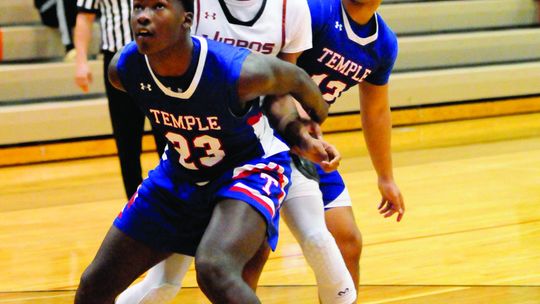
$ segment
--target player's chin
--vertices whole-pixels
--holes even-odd
[[[135,40],[136,43],[138,48],[138,51],[143,54],[148,55],[153,53],[156,52],[156,48],[155,43],[154,43],[149,39],[145,37],[136,37]]]

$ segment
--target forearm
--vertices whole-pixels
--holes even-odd
[[[328,115],[329,106],[324,100],[321,95],[318,87],[312,79],[302,70],[297,72],[294,80],[284,80],[292,83],[296,80],[297,84],[290,93],[300,104],[305,111],[310,117],[312,119],[318,123],[322,123]]]
[[[294,65],[268,56],[262,55],[250,54],[243,65],[241,76],[239,83],[238,92],[241,102],[249,101],[258,96],[269,95],[281,96],[289,94],[297,99],[313,120],[320,123],[325,120],[328,114],[328,105],[322,97],[318,87],[311,79],[306,72]]]
[[[290,96],[286,95],[281,97],[270,96],[265,99],[265,112],[273,128],[284,138],[288,145],[293,146],[297,145],[302,141],[304,136],[310,136],[307,130],[303,124],[296,109],[295,101]]]
[[[393,180],[393,172],[391,150],[391,121],[390,108],[380,110],[375,113],[370,113],[362,114],[362,124],[364,137],[371,160],[379,178],[389,180]]]
[[[76,63],[87,63],[89,45],[92,38],[93,22],[95,18],[95,15],[88,13],[77,13],[76,24],[74,31],[74,41],[76,52]]]

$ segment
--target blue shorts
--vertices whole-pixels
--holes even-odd
[[[338,171],[334,171],[329,173],[324,172],[319,165],[315,164],[318,173],[320,178],[319,187],[322,193],[325,210],[337,207],[352,206],[350,196],[345,184],[341,176]]]
[[[289,184],[291,170],[289,152],[283,152],[266,158],[252,159],[226,172],[219,177],[202,186],[196,185],[175,175],[170,160],[162,160],[156,168],[149,172],[149,176],[142,182],[137,191],[114,221],[114,226],[134,239],[143,243],[157,250],[175,252],[194,256],[197,248],[210,220],[215,203],[224,199],[234,199],[242,201],[250,205],[258,211],[266,221],[268,242],[272,249],[276,247],[278,236],[279,208],[286,194]]]

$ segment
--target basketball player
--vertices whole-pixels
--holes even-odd
[[[117,295],[146,270],[175,252],[194,256],[199,286],[212,302],[227,303],[260,303],[255,294],[241,278],[242,269],[266,238],[271,248],[276,246],[280,203],[285,197],[290,177],[290,161],[287,145],[276,136],[262,112],[259,96],[291,94],[305,107],[313,120],[321,123],[327,116],[327,106],[313,82],[301,69],[282,61],[204,39],[189,36],[193,17],[191,0],[135,0],[131,19],[136,43],[132,42],[114,57],[109,70],[109,79],[115,87],[131,95],[149,118],[154,128],[166,136],[169,147],[159,165],[151,172],[114,222],[90,266],[83,273],[74,303],[112,303]],[[289,127],[297,120],[284,121],[282,131],[301,130]],[[328,158],[321,143],[318,147],[320,159]],[[318,142],[308,135],[307,143],[316,147]],[[306,136],[299,133],[297,138],[302,141]]]
[[[400,221],[405,211],[402,195],[393,177],[390,147],[390,136],[391,126],[388,96],[388,79],[397,55],[397,41],[393,32],[375,12],[380,4],[380,0],[355,1],[351,0],[335,0],[329,1],[309,0],[313,32],[313,49],[304,52],[298,64],[305,69],[319,85],[327,101],[332,104],[342,92],[359,84],[364,134],[371,158],[378,175],[378,185],[382,198],[378,210],[387,218],[398,212],[397,220]],[[321,180],[320,185],[324,196],[326,222],[339,247],[357,287],[359,280],[359,262],[362,246],[360,233],[355,222],[347,189],[338,173],[326,174],[319,170]],[[182,265],[183,272],[176,272],[165,264],[150,272],[148,277],[137,287],[144,291],[142,295],[147,297],[169,291],[173,296],[180,287],[177,283],[167,284],[167,282],[180,282],[190,265],[179,257],[176,262]],[[293,204],[284,203],[283,213],[285,217]],[[296,61],[296,54],[288,54],[287,59]],[[227,37],[221,32],[213,36],[221,37],[224,42]],[[215,16],[209,12],[209,19],[220,20]],[[207,16],[202,10],[200,16]],[[173,264],[172,258],[166,262]],[[143,301],[139,303],[154,303]]]
[[[296,63],[305,70],[319,86],[324,98],[331,106],[343,92],[355,86],[359,88],[363,132],[370,157],[378,176],[378,188],[382,197],[378,206],[379,212],[386,218],[397,214],[397,222],[401,221],[405,211],[404,201],[393,175],[390,143],[391,133],[391,121],[388,94],[388,79],[397,56],[397,40],[395,35],[376,11],[381,4],[381,0],[308,0],[312,19],[313,49],[303,52]],[[341,178],[337,172],[326,173],[319,168],[322,192],[325,197],[326,222],[338,245],[356,284],[359,279],[359,261],[361,250],[360,234],[356,226],[347,190]],[[342,204],[331,203],[333,199],[340,201],[340,197]]]
[[[305,0],[272,1],[256,0],[197,0],[195,4],[195,20],[192,30],[193,34],[236,46],[249,48],[254,51],[284,59],[295,58],[312,46],[309,6]],[[316,180],[304,176],[293,163],[292,172],[292,183],[281,210],[284,219],[302,248],[305,258],[314,271],[318,285],[318,291],[322,304],[352,304],[356,298],[356,289],[336,242],[325,225],[323,198]],[[150,270],[144,280],[124,291],[117,300],[116,304],[143,303],[167,303],[172,300],[181,287],[182,280],[188,270],[193,257],[175,254]],[[262,247],[255,260],[249,263],[243,276],[254,290],[269,251]]]

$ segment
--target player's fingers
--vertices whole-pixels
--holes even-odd
[[[314,130],[314,135],[315,135],[317,139],[322,139],[322,130],[319,124],[318,123],[314,125],[313,132]]]
[[[76,84],[84,91],[88,88],[88,83],[86,78],[85,77],[81,77],[77,76],[75,79]]]
[[[339,163],[336,164],[336,163],[325,161],[324,161],[320,163],[320,165],[323,170],[324,171],[328,173],[329,172],[335,171],[339,167]]]
[[[318,159],[319,159],[318,163],[320,163],[324,161],[329,161],[330,156],[327,152],[322,144],[317,144],[314,150],[316,151],[314,151],[316,154]]]
[[[384,218],[386,218],[390,217],[395,213],[397,212],[393,209],[388,210],[384,215]]]
[[[380,210],[384,205],[386,201],[384,197],[381,199],[381,200],[380,204],[379,204],[377,209]]]
[[[387,202],[385,206],[381,209],[379,211],[380,215],[381,214],[388,212],[390,210],[392,210],[392,204],[389,202]]]
[[[404,213],[400,212],[399,211],[396,221],[399,222],[401,221],[404,215]]]
[[[404,213],[405,209],[405,205],[403,197],[400,192],[399,196],[400,208]]]
[[[336,169],[333,169],[329,162],[325,161],[324,161],[319,164],[321,168],[323,171],[328,173],[333,171]]]

